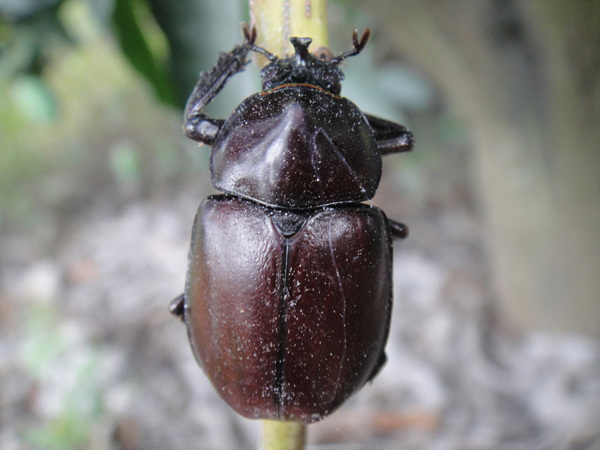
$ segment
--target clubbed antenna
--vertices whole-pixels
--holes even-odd
[[[370,29],[366,27],[359,41],[358,39],[358,30],[354,29],[352,38],[354,47],[354,49],[343,53],[336,57],[331,59],[331,64],[337,65],[345,59],[349,57],[354,56],[360,53],[366,45],[367,42],[370,36]]]
[[[242,24],[242,29],[245,40],[245,44],[249,49],[266,57],[270,62],[275,61],[279,58],[277,56],[269,52],[265,49],[254,44],[257,37],[257,33],[256,28],[254,25],[251,27],[246,23]]]
[[[243,23],[242,28],[243,34],[245,39],[245,43],[250,46],[252,46],[256,40],[257,34],[256,27],[253,25],[251,28],[247,23]]]

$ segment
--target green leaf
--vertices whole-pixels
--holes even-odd
[[[150,30],[149,22],[151,14],[142,14],[147,5],[143,2],[138,0],[117,0],[114,7],[112,19],[121,48],[124,54],[135,68],[148,80],[159,99],[170,105],[176,106],[173,86],[167,74],[166,64],[163,58],[153,50],[150,44],[150,34],[157,31]]]
[[[174,82],[179,105],[183,108],[189,95],[197,82],[199,71],[209,69],[216,63],[219,51],[227,51],[240,42],[242,37],[240,23],[249,19],[242,15],[242,4],[247,5],[247,0],[224,0],[214,1],[182,0],[147,0],[156,22],[162,30],[169,44],[171,76]]]

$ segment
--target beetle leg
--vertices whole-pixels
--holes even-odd
[[[382,351],[376,364],[368,378],[367,381],[368,382],[372,381],[378,374],[386,363],[387,361],[387,356],[385,352],[386,351]]]
[[[365,115],[367,120],[371,128],[376,143],[381,155],[410,151],[414,148],[414,139],[412,134],[407,128],[400,124],[366,114]]]
[[[185,306],[185,294],[181,294],[173,300],[171,302],[169,306],[169,312],[178,318],[183,321],[184,320]]]
[[[256,31],[255,27],[250,28],[245,24],[243,28],[244,36],[244,43],[236,46],[228,53],[222,53],[219,57],[217,64],[209,71],[201,73],[198,81],[186,105],[184,116],[184,131],[187,137],[208,145],[212,144],[225,120],[207,118],[201,111],[223,88],[230,77],[243,70],[248,63],[247,54],[253,48],[256,37]]]
[[[394,238],[404,239],[408,236],[409,232],[409,229],[405,224],[391,220],[388,219],[390,224],[393,239]]]

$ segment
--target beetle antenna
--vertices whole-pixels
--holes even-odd
[[[245,44],[251,46],[253,45],[256,39],[257,35],[256,27],[253,24],[251,28],[247,23],[243,23],[242,25],[242,29],[245,40]]]
[[[279,58],[277,56],[269,52],[265,49],[254,44],[256,40],[257,36],[257,31],[255,26],[250,27],[247,23],[242,23],[242,29],[245,41],[244,44],[246,46],[251,50],[255,52],[259,53],[266,57],[268,60],[273,61],[277,60]]]
[[[349,57],[354,56],[360,53],[364,48],[370,36],[370,29],[366,27],[359,41],[358,36],[358,30],[354,29],[352,38],[354,47],[354,49],[343,53],[336,57],[331,59],[331,64],[336,65],[343,61],[345,59]]]
[[[278,60],[278,56],[272,53],[271,53],[262,47],[257,46],[253,44],[250,47],[253,52],[259,53],[266,57],[268,60],[272,62]]]

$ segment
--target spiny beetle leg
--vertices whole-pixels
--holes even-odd
[[[256,37],[256,31],[254,27],[250,28],[245,23],[243,29],[244,43],[236,46],[228,53],[222,53],[219,57],[217,64],[209,71],[200,73],[199,80],[186,105],[184,116],[184,131],[187,137],[211,146],[224,122],[224,120],[208,118],[202,111],[223,88],[229,79],[237,73],[243,71],[248,62],[247,55],[252,48]]]
[[[390,225],[391,229],[392,235],[395,238],[404,239],[408,236],[409,232],[409,229],[405,224],[391,220],[389,220]]]
[[[381,155],[386,155],[392,153],[406,152],[414,149],[414,139],[412,134],[407,128],[400,124],[377,117],[367,114],[365,115],[373,133],[374,138]]]
[[[173,300],[171,302],[169,306],[169,312],[181,320],[184,320],[185,306],[185,294],[181,294]]]

